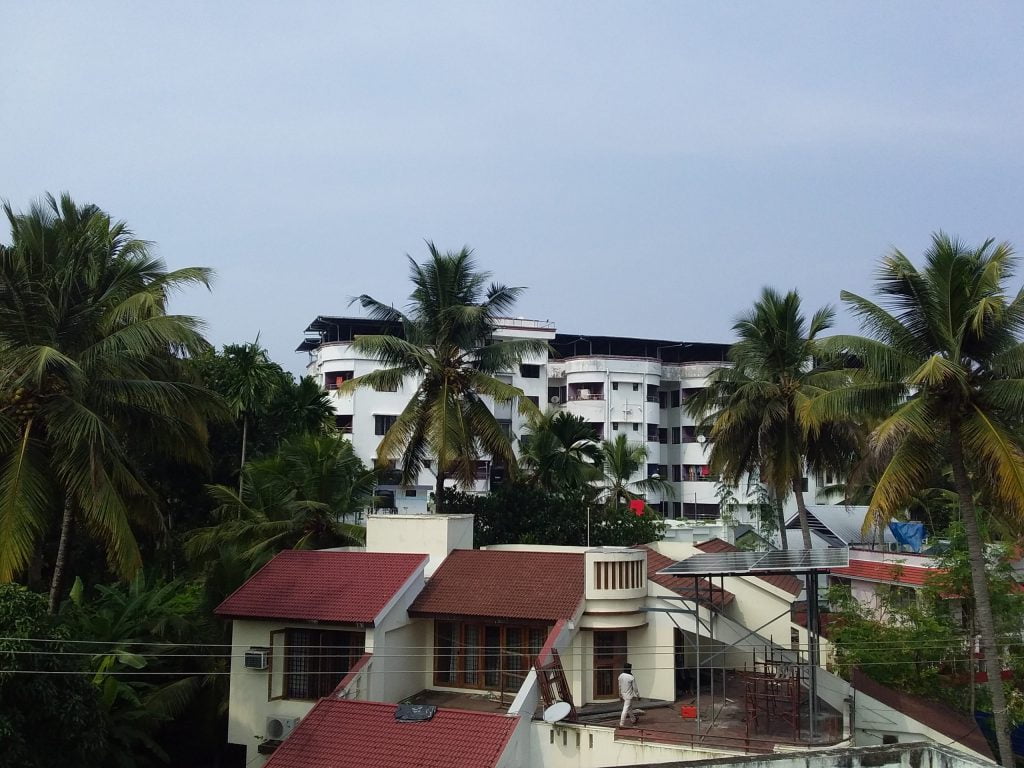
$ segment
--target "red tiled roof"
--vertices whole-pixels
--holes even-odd
[[[424,617],[471,616],[550,621],[573,617],[584,596],[584,554],[578,553],[501,550],[453,550],[428,581],[425,588],[409,609],[409,615]]]
[[[831,571],[832,575],[848,578],[913,586],[923,586],[929,576],[935,575],[941,572],[937,569],[909,566],[893,563],[851,559],[848,567],[836,568]]]
[[[292,733],[277,749],[266,764],[266,768],[425,768],[431,766],[444,766],[448,768],[491,768],[497,764],[519,720],[505,715],[439,708],[431,720],[404,723],[395,719],[395,704],[325,698],[320,700]]]
[[[870,678],[859,669],[854,668],[851,680],[853,688],[947,736],[952,740],[962,744],[970,749],[987,757],[993,757],[987,740],[978,726],[970,716],[961,713],[942,703],[893,689]]]
[[[287,550],[277,555],[218,606],[215,613],[224,617],[282,619],[364,624],[371,624],[394,595],[427,560],[426,554],[411,554]]]
[[[668,589],[685,598],[693,599],[695,595],[693,578],[657,574],[657,572],[677,562],[657,552],[647,546],[647,567],[648,579]],[[735,596],[730,592],[713,585],[706,579],[699,579],[697,590],[697,599],[699,603],[717,609],[732,602]]]
[[[803,588],[803,582],[797,577],[784,574],[771,574],[754,577],[761,580],[795,596],[799,595]],[[716,538],[694,545],[703,552],[708,553],[742,551],[740,548],[721,539]]]

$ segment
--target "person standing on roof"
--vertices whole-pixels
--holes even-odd
[[[620,720],[620,727],[625,727],[627,716],[630,720],[631,724],[635,726],[638,720],[639,714],[634,708],[635,702],[640,696],[635,678],[632,673],[632,665],[626,662],[622,673],[618,676],[619,694],[624,703]]]

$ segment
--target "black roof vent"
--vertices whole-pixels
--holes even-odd
[[[432,719],[436,712],[437,707],[432,705],[399,704],[395,712],[395,719],[398,721],[410,722],[427,721]]]

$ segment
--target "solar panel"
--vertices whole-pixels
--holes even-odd
[[[845,548],[826,548],[822,549],[761,552],[740,552],[700,553],[665,568],[657,573],[668,575],[735,575],[765,573],[805,572],[844,567],[849,565],[849,550]]]

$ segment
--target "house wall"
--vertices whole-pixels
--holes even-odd
[[[473,515],[372,514],[367,516],[366,552],[428,554],[429,558],[425,574],[429,578],[444,559],[454,549],[473,549]]]
[[[700,750],[682,746],[615,739],[615,728],[575,724],[553,725],[538,721],[534,721],[530,730],[530,760],[520,766],[542,766],[546,768],[599,768],[622,765],[641,765],[720,758],[737,754],[723,751]]]
[[[270,647],[272,631],[288,628],[338,629],[354,629],[348,626],[285,621],[233,620],[232,625],[232,652],[229,699],[228,742],[246,746],[247,765],[251,768],[262,764],[265,759],[256,752],[257,745],[264,740],[266,717],[304,717],[316,702],[311,700],[269,699],[271,670],[256,671],[244,669],[244,652],[250,647]]]
[[[393,629],[387,632],[383,643],[378,642],[374,651],[372,670],[369,676],[369,700],[397,703],[424,689],[424,678],[432,665],[430,621],[418,620]]]

